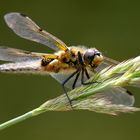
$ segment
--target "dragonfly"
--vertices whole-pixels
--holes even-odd
[[[36,42],[44,45],[54,50],[55,51],[53,54],[47,53],[30,52],[28,51],[18,49],[2,46],[0,48],[0,60],[8,62],[0,65],[0,72],[11,73],[25,73],[23,74],[32,73],[38,74],[51,75],[55,79],[61,84],[71,106],[72,106],[72,102],[67,93],[66,87],[67,88],[73,89],[78,86],[88,84],[87,80],[96,73],[109,66],[118,64],[118,62],[110,58],[103,56],[101,52],[95,48],[87,48],[83,46],[68,46],[62,41],[53,35],[44,30],[38,26],[35,22],[25,15],[20,13],[13,12],[5,15],[4,18],[6,23],[13,31],[15,33],[22,38]],[[108,91],[104,91],[100,94],[104,96],[105,99],[109,99],[112,103],[125,105],[132,106],[134,103],[134,97],[128,90],[124,88],[119,87],[117,88],[113,88]]]

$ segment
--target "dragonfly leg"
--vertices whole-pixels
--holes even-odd
[[[74,72],[68,77],[66,77],[68,78],[64,80],[66,81],[63,81],[62,85],[64,92],[65,93],[67,97],[71,107],[72,107],[72,102],[68,95],[66,90],[65,85],[73,76],[79,72],[79,69]],[[76,75],[76,77],[77,77],[77,76]]]
[[[87,79],[90,79],[90,77],[86,68],[85,67],[84,71],[86,75]]]
[[[82,68],[82,70],[81,81],[82,85],[88,85],[96,83],[101,83],[96,81],[90,82],[85,82],[84,79],[84,75],[85,73],[88,79],[90,78],[88,73],[86,69],[87,68]]]
[[[79,77],[80,73],[81,72],[77,73],[76,77],[72,86],[72,89],[74,89],[77,81]]]

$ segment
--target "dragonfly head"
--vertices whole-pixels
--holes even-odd
[[[100,53],[97,49],[93,48],[91,49],[89,49],[85,52],[83,57],[84,59],[85,64],[93,68],[98,66],[103,60],[103,55],[102,57],[101,51]]]

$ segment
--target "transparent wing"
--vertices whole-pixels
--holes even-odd
[[[27,60],[29,61],[24,61],[12,63],[8,63],[0,65],[0,72],[13,73],[33,73],[38,74],[36,73],[41,73],[41,61],[39,60]]]
[[[135,100],[133,95],[126,89],[125,88],[117,87],[119,88],[114,88],[107,90],[102,93],[99,93],[94,96],[97,96],[97,98],[102,98],[106,101],[112,104],[117,104],[117,105],[119,104],[124,105],[131,106],[133,105]],[[104,59],[103,63],[96,68],[95,71],[99,72],[100,71],[109,66],[113,66],[118,64],[119,62],[110,58],[106,57],[104,57]]]
[[[74,71],[73,72],[65,73],[51,73],[50,75],[56,80],[60,83],[62,84]],[[75,77],[74,75],[65,85],[65,87],[70,88],[68,89],[72,89],[72,85],[74,81]],[[78,80],[79,82],[79,79]]]
[[[51,73],[50,75],[60,83],[62,84],[74,71],[69,71],[71,72],[63,73]],[[65,84],[65,88],[66,87],[70,89],[72,89],[72,86],[76,77],[76,75],[75,75]],[[76,83],[75,87],[79,87],[81,84],[81,72],[79,76],[79,77]],[[93,76],[94,74],[92,71],[88,70],[89,76]],[[88,80],[86,76],[84,74],[84,80],[87,81]]]
[[[105,101],[106,105],[108,103],[110,106],[111,104],[120,105],[133,106],[133,105],[135,101],[134,97],[128,90],[124,88],[119,87],[117,88],[112,88],[108,90],[106,90],[101,93],[99,93],[95,94],[95,98],[98,99],[103,99],[101,100]],[[57,80],[57,81],[61,83],[68,77],[72,74],[72,72],[69,74],[51,74],[51,76]],[[65,86],[70,89],[72,88],[72,85],[74,81],[75,77],[75,76],[70,80],[69,80],[67,84]],[[79,76],[79,78],[77,82],[76,86],[80,86],[81,84],[81,76]]]
[[[1,45],[0,50],[0,60],[14,62],[27,61],[36,60],[41,58],[41,55],[38,55],[34,53],[34,54],[28,51],[26,51],[18,49],[11,48],[7,47],[2,47]]]
[[[43,30],[34,22],[28,17],[26,15],[18,13],[9,13],[4,16],[4,17],[7,24],[16,34],[23,38],[37,42],[45,45],[51,48],[51,49],[58,50],[60,49],[65,51],[66,50],[68,49],[65,43],[63,42],[59,39],[47,32]]]
[[[101,93],[99,93],[95,94],[95,98],[104,100],[104,101],[110,105],[111,104],[120,105],[133,106],[133,105],[135,101],[134,96],[128,91],[127,90],[127,89],[119,87],[115,88],[112,88],[108,90],[104,91]]]

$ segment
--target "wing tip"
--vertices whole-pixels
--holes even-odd
[[[6,13],[4,16],[4,18],[8,18],[7,17],[19,14],[21,13],[15,12],[9,12],[11,13]]]
[[[4,19],[7,25],[11,28],[13,28],[13,26],[16,22],[16,18],[19,16],[26,17],[26,15],[21,13],[15,12],[11,12],[9,13],[8,13],[4,15]]]
[[[6,22],[7,23],[9,19],[13,18],[13,16],[19,16],[20,15],[25,17],[27,15],[17,12],[11,12],[6,14],[5,13],[4,18]]]

